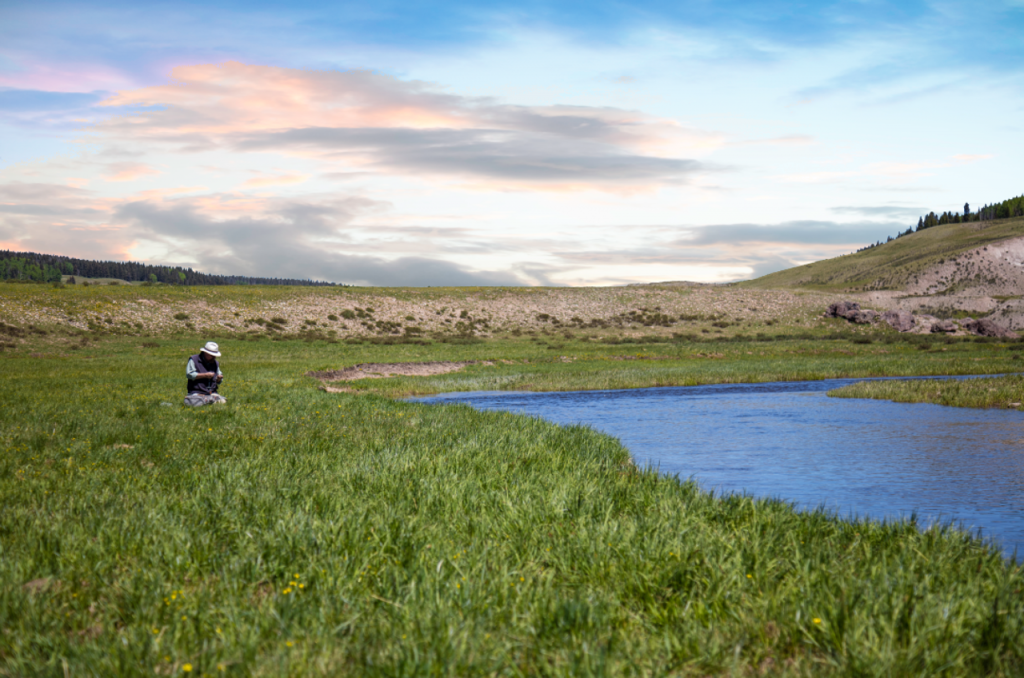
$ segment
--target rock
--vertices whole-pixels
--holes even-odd
[[[981,336],[1007,338],[1018,338],[1017,334],[1007,328],[1000,326],[990,319],[985,318],[975,321],[973,332]]]
[[[839,317],[851,320],[851,316],[861,309],[858,303],[849,301],[841,301],[830,305],[828,310],[825,314],[825,317]]]
[[[866,309],[864,310],[855,311],[847,316],[847,319],[858,324],[869,324],[875,322],[879,314],[875,311]]]
[[[892,327],[899,332],[906,332],[912,330],[915,324],[914,318],[912,312],[901,310],[890,310],[882,313],[882,319]]]
[[[937,333],[944,332],[949,333],[954,332],[958,329],[958,325],[954,321],[946,319],[948,320],[940,320],[931,325],[931,333]]]

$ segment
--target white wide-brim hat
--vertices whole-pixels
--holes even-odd
[[[219,346],[216,342],[211,341],[206,343],[202,350],[204,352],[215,357],[220,357]]]

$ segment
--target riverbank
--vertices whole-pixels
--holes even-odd
[[[880,399],[903,403],[928,403],[956,407],[1000,409],[1021,409],[1024,405],[1024,375],[1015,374],[995,377],[965,380],[943,379],[861,382],[827,392],[830,397]]]
[[[0,561],[0,668],[9,675],[91,671],[105,675],[266,674],[396,673],[655,674],[763,673],[798,675],[860,672],[1010,675],[1024,662],[1022,572],[992,547],[964,533],[903,523],[849,522],[821,512],[801,513],[780,502],[710,496],[689,483],[635,468],[617,441],[586,429],[460,407],[431,407],[369,395],[321,392],[306,372],[348,364],[421,359],[430,346],[332,344],[296,341],[224,342],[227,406],[193,410],[180,407],[181,371],[198,338],[98,337],[65,349],[48,335],[29,354],[21,348],[3,354],[6,383],[0,410],[3,557]],[[914,348],[875,355],[873,344],[836,343],[843,360],[947,358]],[[474,379],[494,370],[534,364],[474,364],[439,378]],[[457,360],[480,359],[486,344],[439,344]],[[501,347],[512,361],[532,360],[545,349],[513,342]],[[746,351],[728,357],[683,359],[679,364],[731,365],[738,375]],[[999,369],[1008,348],[970,343],[962,357],[992,354]],[[784,341],[776,346],[778,360],[795,348]],[[581,364],[550,361],[551,371]],[[615,370],[632,361],[606,360]],[[627,355],[618,345],[596,348]],[[810,356],[794,352],[791,365]]]

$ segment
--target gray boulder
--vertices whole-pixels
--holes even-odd
[[[843,301],[831,304],[825,314],[825,317],[840,317],[846,319],[852,319],[853,315],[860,311],[860,307],[858,303],[849,301]]]
[[[871,310],[862,310],[857,302],[845,301],[841,301],[830,305],[827,311],[824,313],[824,317],[828,317],[843,318],[851,322],[859,324],[867,324],[875,322],[878,316],[878,312]]]
[[[882,315],[882,319],[892,327],[899,332],[906,332],[912,330],[915,324],[914,318],[911,312],[903,310],[887,310]]]
[[[997,324],[993,321],[987,318],[975,320],[973,332],[981,336],[1005,338],[1018,338],[1017,333]]]
[[[847,319],[856,324],[869,324],[875,322],[879,314],[875,311],[867,309],[856,311],[848,315]]]
[[[946,319],[948,320],[939,320],[931,325],[931,333],[949,333],[954,332],[958,329],[958,325],[954,321]]]

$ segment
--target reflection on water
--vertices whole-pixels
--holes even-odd
[[[536,415],[558,423],[584,423],[621,439],[640,465],[649,464],[666,473],[695,478],[704,488],[784,498],[803,508],[825,506],[842,514],[882,518],[917,514],[922,521],[955,521],[997,540],[1008,555],[1024,546],[1024,414],[1014,411],[953,408],[924,404],[899,404],[886,401],[827,398],[824,392],[858,380],[821,381],[552,393],[516,393],[498,392],[451,394],[421,399],[425,402],[460,402],[482,409],[500,409]]]

